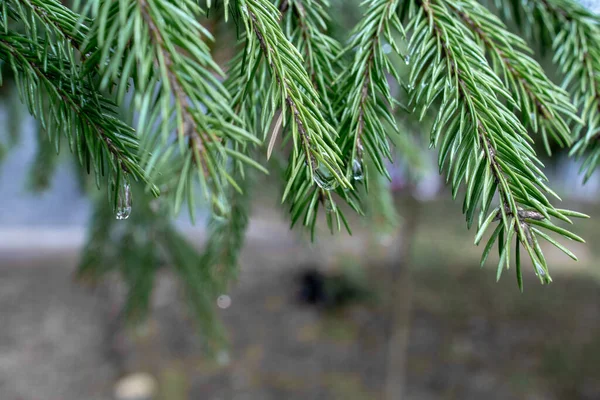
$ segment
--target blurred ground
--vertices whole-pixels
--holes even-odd
[[[252,236],[244,253],[241,278],[231,293],[232,305],[221,311],[231,342],[230,352],[208,357],[201,347],[179,296],[178,286],[163,272],[155,293],[152,319],[137,329],[126,328],[118,317],[120,291],[118,282],[112,280],[93,290],[71,280],[77,252],[3,255],[0,268],[0,400],[110,400],[116,380],[132,372],[150,372],[158,384],[155,399],[179,400],[381,399],[386,378],[387,330],[386,284],[390,266],[399,261],[391,258],[401,238],[389,239],[387,248],[358,228],[357,236],[324,240],[312,248],[270,214],[259,213],[259,220],[275,221],[268,225],[253,224]],[[407,400],[451,399],[545,399],[600,399],[600,290],[595,269],[600,250],[597,245],[575,247],[581,263],[575,263],[557,253],[549,257],[555,283],[542,287],[530,273],[525,278],[525,292],[520,294],[511,270],[496,284],[493,262],[481,269],[477,266],[481,249],[472,245],[472,232],[466,231],[457,204],[437,202],[424,206],[410,261],[413,298],[409,322],[410,331],[406,370]],[[295,273],[310,264],[331,271],[364,267],[373,296],[370,301],[329,313],[297,302]],[[593,243],[598,236],[598,224],[592,221],[581,223],[576,231]]]

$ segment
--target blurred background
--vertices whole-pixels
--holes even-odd
[[[580,222],[575,230],[589,242],[585,245],[570,244],[580,260],[576,263],[549,245],[546,249],[555,283],[542,287],[528,268],[524,293],[520,293],[510,270],[496,284],[493,260],[482,270],[479,266],[481,248],[474,246],[459,209],[434,172],[412,190],[403,184],[401,170],[395,179],[396,206],[402,221],[396,231],[382,233],[358,218],[351,220],[355,235],[321,233],[314,244],[299,230],[290,231],[287,218],[278,206],[279,198],[275,185],[263,182],[265,189],[254,195],[253,211],[238,282],[213,303],[224,323],[229,346],[215,353],[208,352],[183,301],[180,286],[168,268],[158,270],[149,316],[143,323],[129,325],[121,312],[126,294],[119,276],[109,275],[94,287],[73,279],[92,206],[78,188],[67,151],[62,155],[48,190],[38,194],[25,190],[26,174],[35,152],[34,123],[26,118],[18,144],[3,160],[0,176],[0,334],[0,399],[7,400],[150,399],[383,399],[391,393],[405,392],[406,399],[600,399],[600,285],[597,265],[600,209],[597,202],[598,175],[582,188],[575,163],[559,156],[549,168],[550,178],[569,207],[590,214],[593,219]],[[192,243],[201,249],[205,234],[201,221],[193,228],[184,217],[178,225]]]
[[[289,218],[280,205],[280,181],[261,179],[252,195],[252,214],[237,282],[211,302],[224,326],[225,346],[212,348],[203,341],[201,323],[187,308],[182,284],[167,265],[156,266],[149,315],[135,323],[125,316],[128,288],[121,275],[104,266],[108,273],[92,284],[75,274],[96,208],[66,147],[57,158],[45,159],[47,149],[38,145],[36,124],[12,96],[3,96],[0,114],[3,148],[0,174],[0,400],[156,400],[403,399],[418,400],[451,399],[600,400],[600,242],[599,174],[593,175],[584,187],[577,163],[560,152],[546,164],[549,180],[568,208],[589,214],[593,218],[579,222],[574,229],[588,244],[569,243],[580,260],[576,263],[552,246],[543,246],[555,283],[543,287],[525,263],[524,293],[519,292],[513,270],[508,270],[497,284],[494,259],[480,269],[481,247],[473,246],[474,231],[467,231],[459,202],[454,202],[437,171],[435,152],[427,153],[419,162],[418,181],[402,159],[391,166],[393,178],[391,186],[400,224],[393,228],[381,221],[350,216],[353,236],[343,233],[332,236],[323,228],[314,244],[302,229],[289,230]],[[206,214],[199,210],[197,224],[191,225],[185,211],[174,225],[200,251],[206,238]],[[116,231],[135,223],[135,199],[132,220],[118,222]],[[348,9],[348,27],[359,17],[355,8]],[[129,246],[116,235],[112,240],[114,247]]]

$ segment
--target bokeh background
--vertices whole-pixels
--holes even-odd
[[[24,123],[20,142],[4,159],[0,175],[0,394],[2,400],[154,399],[384,399],[387,391],[405,393],[407,399],[600,399],[600,334],[599,231],[598,175],[582,188],[575,163],[559,156],[548,172],[567,206],[590,214],[593,218],[579,223],[575,230],[589,242],[584,245],[571,244],[580,261],[576,263],[549,245],[546,249],[555,283],[542,287],[529,268],[525,275],[525,292],[520,294],[511,270],[496,283],[494,262],[479,268],[480,248],[472,245],[473,233],[467,230],[458,204],[453,202],[435,173],[427,176],[420,190],[406,188],[398,172],[397,209],[403,221],[397,231],[383,233],[364,221],[353,219],[354,235],[321,233],[314,244],[299,230],[290,231],[274,185],[256,195],[246,247],[241,256],[241,274],[233,289],[214,302],[225,324],[230,346],[213,354],[202,345],[201,332],[182,301],[181,288],[167,268],[158,272],[149,320],[135,326],[127,323],[121,312],[125,294],[118,277],[109,277],[93,288],[73,279],[91,208],[86,196],[78,190],[68,155],[63,156],[48,191],[35,195],[24,189],[27,168],[35,152],[33,123]],[[205,236],[201,222],[193,228],[184,217],[179,226],[200,249]]]
[[[91,286],[74,278],[93,207],[83,190],[73,161],[65,146],[45,190],[32,192],[29,184],[35,171],[37,125],[8,97],[0,107],[0,122],[4,142],[16,128],[16,142],[1,156],[0,172],[0,400],[154,400],[405,399],[416,400],[455,399],[600,400],[600,223],[600,174],[594,175],[583,187],[576,162],[559,152],[547,165],[547,175],[567,207],[589,214],[593,218],[578,223],[574,231],[589,243],[569,245],[580,259],[576,263],[551,246],[543,247],[555,282],[543,287],[526,263],[525,292],[518,291],[513,269],[505,272],[497,284],[493,259],[480,269],[481,248],[473,245],[474,231],[467,231],[459,202],[454,202],[437,173],[434,153],[421,159],[417,184],[403,159],[394,164],[392,187],[401,224],[391,230],[373,220],[350,219],[354,235],[319,232],[315,243],[300,229],[290,230],[287,214],[279,207],[280,189],[275,179],[262,179],[254,191],[252,216],[237,283],[214,302],[224,324],[228,346],[217,350],[205,347],[199,322],[187,312],[180,283],[166,266],[157,273],[148,319],[133,325],[124,316],[125,287],[116,273]],[[206,236],[203,213],[194,227],[183,214],[176,224],[191,242],[201,250]],[[348,27],[359,16],[348,12]]]

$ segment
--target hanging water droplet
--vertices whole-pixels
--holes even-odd
[[[125,178],[123,183],[118,190],[117,202],[116,215],[116,220],[125,220],[130,216],[132,207],[132,198],[130,184]]]
[[[536,268],[539,275],[541,276],[545,276],[545,270],[537,263],[535,263]]]
[[[382,46],[382,50],[384,54],[388,54],[392,52],[392,46],[389,44],[387,43]]]
[[[321,188],[328,191],[335,189],[338,185],[338,182],[328,169],[323,163],[319,163],[318,167],[313,171],[313,175],[315,183]]]
[[[352,162],[352,166],[353,178],[354,180],[359,181],[363,180],[364,176],[363,170],[361,162],[355,159]]]
[[[406,54],[404,57],[405,64],[408,65],[409,65],[410,61],[410,54]]]
[[[428,83],[424,81],[421,83],[421,88],[424,89],[428,86]]]

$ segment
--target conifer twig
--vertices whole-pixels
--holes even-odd
[[[335,188],[338,184],[344,187],[350,187],[349,183],[341,172],[341,162],[339,151],[333,140],[336,134],[332,127],[321,114],[322,105],[318,94],[313,87],[308,74],[301,63],[302,57],[285,36],[279,25],[280,13],[274,5],[264,0],[239,0],[238,5],[246,29],[247,51],[252,53],[257,46],[265,58],[272,77],[268,97],[272,98],[267,120],[272,121],[277,108],[283,111],[283,127],[290,125],[294,145],[290,162],[291,170],[288,177],[288,183],[282,199],[286,200],[290,189],[301,170],[307,169],[308,175],[317,184],[326,188]]]
[[[577,120],[576,109],[571,103],[566,92],[557,86],[548,79],[540,66],[530,55],[531,51],[521,38],[512,33],[507,31],[502,22],[485,8],[476,2],[461,0],[457,2],[448,3],[448,7],[459,16],[464,23],[484,46],[491,57],[494,70],[503,77],[505,84],[511,91],[514,100],[520,109],[521,118],[525,126],[529,126],[536,133],[541,134],[547,153],[551,153],[548,136],[552,136],[561,147],[570,146],[573,140],[568,124],[569,120]]]
[[[584,240],[550,222],[551,216],[569,222],[570,213],[553,207],[544,193],[555,194],[545,183],[546,179],[539,167],[540,163],[536,156],[524,127],[500,100],[500,96],[512,102],[511,95],[489,66],[482,50],[477,44],[473,35],[447,4],[436,0],[426,0],[416,4],[412,11],[413,18],[409,26],[412,36],[409,45],[409,54],[415,59],[410,73],[414,87],[429,85],[424,95],[410,97],[411,103],[428,108],[436,97],[441,96],[441,107],[433,126],[431,136],[432,146],[441,143],[439,150],[439,169],[448,166],[448,179],[452,181],[453,196],[457,195],[461,182],[465,180],[466,190],[462,211],[466,213],[468,227],[472,224],[476,210],[480,208],[476,244],[482,239],[483,234],[495,218],[501,220],[484,249],[482,265],[487,258],[493,244],[497,241],[500,257],[497,272],[498,279],[504,267],[510,267],[510,249],[515,237],[517,247],[523,245],[535,266],[535,271],[542,282],[550,282],[547,264],[531,225],[537,224],[567,238],[579,241]],[[498,193],[500,204],[498,208],[488,213],[494,193]],[[517,268],[518,285],[522,287],[521,271]],[[516,251],[518,267],[520,262]]]

